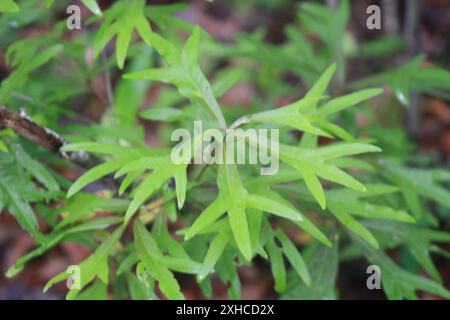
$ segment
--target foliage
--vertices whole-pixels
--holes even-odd
[[[449,171],[410,163],[410,148],[390,154],[391,136],[382,138],[386,132],[365,131],[356,124],[355,112],[368,112],[375,97],[386,100],[389,93],[373,86],[391,86],[397,98],[407,107],[411,90],[443,97],[450,86],[448,72],[438,67],[422,68],[422,58],[417,58],[398,68],[346,84],[346,65],[354,53],[345,45],[349,38],[346,27],[350,14],[348,1],[342,1],[336,12],[320,4],[302,4],[299,8],[299,24],[286,27],[287,41],[279,46],[263,42],[261,31],[238,36],[233,44],[218,43],[197,26],[192,26],[173,15],[184,6],[170,5],[149,6],[142,0],[121,0],[102,10],[93,0],[82,3],[94,14],[88,30],[69,40],[64,40],[64,24],[59,24],[47,35],[16,40],[8,44],[5,59],[12,71],[0,84],[0,102],[16,112],[25,103],[31,117],[71,141],[60,150],[67,154],[88,154],[95,160],[72,185],[61,176],[61,168],[76,168],[70,159],[59,159],[8,130],[0,130],[0,209],[6,208],[36,241],[36,248],[18,260],[7,272],[8,277],[16,275],[32,260],[65,241],[74,241],[92,247],[94,252],[79,265],[81,272],[81,289],[70,289],[66,298],[106,298],[109,291],[114,297],[157,299],[155,283],[164,296],[170,299],[183,299],[178,273],[194,275],[206,297],[211,295],[211,279],[215,274],[230,285],[229,297],[240,299],[239,267],[250,264],[257,257],[267,262],[275,282],[274,288],[281,298],[302,299],[327,299],[340,297],[336,285],[340,257],[351,259],[363,256],[381,268],[384,293],[390,299],[417,298],[416,290],[427,291],[446,298],[450,297],[430,256],[431,251],[449,256],[434,242],[450,242],[450,233],[436,230],[440,218],[429,210],[430,202],[448,209],[450,205]],[[272,146],[266,150],[280,158],[280,169],[274,176],[260,176],[258,166],[226,164],[201,165],[172,163],[171,158],[170,132],[176,128],[191,128],[194,120],[201,120],[206,128],[279,128],[281,141],[279,153]],[[66,108],[86,96],[88,81],[103,74],[106,69],[122,75],[115,85],[112,99],[99,122],[79,126],[77,109]],[[227,108],[220,105],[220,98],[236,84],[244,81],[251,81],[258,87],[248,109]],[[432,279],[427,279],[401,267],[384,252],[393,248],[406,248]],[[21,5],[9,0],[0,2],[0,24],[13,20],[18,14],[31,15],[28,1]],[[148,147],[139,118],[162,122],[159,136],[165,147]],[[371,59],[393,48],[399,49],[398,38],[376,45],[363,44],[360,49]],[[159,89],[159,94],[151,109],[141,110],[149,85]],[[224,138],[241,140],[251,147],[267,147],[251,137],[235,135]],[[68,270],[48,281],[45,290],[71,276]],[[45,235],[39,229],[37,214],[51,227]],[[285,72],[294,73],[298,82],[293,85],[283,80]],[[292,102],[274,109],[279,96],[288,96]],[[301,243],[286,231],[292,228],[308,240]],[[176,35],[179,29],[191,34],[183,44]],[[83,58],[86,48],[94,51],[94,63]],[[312,33],[320,38],[320,46],[313,45],[307,38]],[[46,15],[35,15],[23,25],[40,22]],[[238,62],[230,67],[217,67],[222,59]],[[100,186],[108,192],[92,193],[91,186]],[[49,11],[60,3],[45,1]],[[61,61],[66,61],[68,70],[60,70]],[[115,38],[115,48],[111,52],[109,42]],[[60,118],[68,118],[70,125],[64,125]],[[298,86],[309,88],[299,95]],[[374,133],[375,139],[367,138],[367,133]],[[102,210],[109,215],[97,215]]]

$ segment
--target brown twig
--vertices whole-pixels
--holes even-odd
[[[0,126],[3,127],[10,128],[19,135],[44,147],[50,151],[60,156],[67,157],[60,149],[66,143],[64,139],[52,130],[38,124],[33,120],[23,111],[19,113],[14,112],[7,109],[3,106],[0,106]]]
[[[89,167],[97,163],[98,159],[91,157],[85,152],[63,152],[61,149],[67,142],[58,134],[52,130],[38,124],[26,114],[25,110],[22,109],[19,113],[14,112],[9,110],[0,104],[0,128],[3,127],[12,129],[15,133],[35,143],[40,145],[59,156],[70,160],[75,163],[83,167]]]

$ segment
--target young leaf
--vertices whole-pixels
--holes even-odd
[[[273,238],[272,234],[267,241],[266,246],[270,261],[272,273],[274,277],[275,281],[275,290],[280,293],[285,291],[286,287],[286,272],[281,249],[277,246]]]
[[[364,254],[370,262],[379,266],[381,270],[383,288],[389,299],[395,300],[407,298],[408,299],[417,299],[416,290],[422,290],[450,299],[450,292],[438,283],[411,273],[399,267],[386,255],[382,251],[377,250],[360,239],[353,236],[352,238],[353,242],[357,245],[362,254]]]
[[[150,120],[159,121],[171,122],[178,121],[182,119],[184,114],[181,110],[174,108],[164,107],[166,108],[152,108],[144,111],[139,114],[141,118]]]
[[[433,242],[450,242],[450,233],[425,228],[420,226],[396,222],[394,221],[372,220],[368,221],[363,221],[364,225],[375,232],[377,232],[390,239],[393,245],[405,244],[407,248],[428,273],[430,275],[438,282],[442,282],[440,275],[433,262],[430,256],[431,247]]]
[[[287,286],[286,291],[282,294],[281,299],[320,300],[325,300],[336,299],[336,291],[335,289],[339,263],[338,244],[335,238],[333,242],[333,246],[328,247],[316,242],[311,243],[304,252],[304,257],[308,270],[310,270],[311,284],[313,284],[309,287],[301,285],[299,278],[294,270],[288,274]]]
[[[165,59],[168,65],[167,67],[158,69],[151,69],[136,73],[127,74],[123,77],[127,79],[136,79],[157,80],[175,85],[179,89],[180,94],[188,98],[195,103],[205,107],[209,114],[213,116],[217,123],[222,128],[226,128],[226,124],[225,120],[208,81],[202,72],[197,62],[198,58],[200,33],[200,28],[196,27],[181,51],[166,43],[164,39],[154,39],[153,42],[160,42],[154,46]]]
[[[98,16],[101,16],[102,14],[101,10],[98,5],[96,1],[97,0],[81,0],[84,5],[93,13]]]
[[[330,65],[320,77],[314,84],[304,97],[308,98],[306,97],[322,96],[324,95],[329,84],[332,79],[336,69],[337,65],[335,63],[331,65]],[[309,111],[315,109],[315,105],[313,108],[303,109],[303,111]]]
[[[444,69],[432,66],[425,67],[423,66],[424,59],[424,55],[419,55],[396,69],[371,76],[357,81],[351,84],[354,87],[361,87],[366,86],[387,84],[391,86],[397,99],[406,107],[410,105],[410,92],[415,91],[427,94],[431,94],[439,96],[447,97],[449,96],[444,93],[450,89],[450,73]]]
[[[94,253],[81,263],[79,264],[80,272],[80,289],[74,288],[70,289],[66,297],[68,299],[74,299],[83,288],[88,284],[97,276],[103,283],[108,284],[108,257],[110,252],[123,233],[124,228],[123,226],[118,228],[98,247]],[[70,272],[64,271],[48,281],[44,288],[44,292],[56,283],[67,279],[71,274]]]
[[[225,248],[228,241],[228,237],[225,233],[221,233],[214,238],[209,247],[205,257],[200,271],[198,275],[199,281],[203,281],[213,270],[215,265],[219,259],[223,252]]]
[[[230,226],[233,232],[234,237],[238,246],[240,250],[243,254],[247,261],[250,261],[252,256],[252,251],[249,232],[245,210],[243,207],[231,207],[228,211],[228,215]]]
[[[316,116],[321,117],[325,117],[331,114],[339,112],[345,109],[353,106],[361,102],[369,99],[382,93],[384,91],[381,89],[368,89],[342,96],[329,101],[320,107],[315,114]]]
[[[379,245],[377,241],[370,231],[361,224],[348,214],[346,212],[345,207],[337,205],[329,205],[329,209],[341,223],[345,225],[349,229],[364,239],[374,247],[379,249]]]
[[[116,56],[117,64],[120,69],[123,69],[128,50],[128,48],[134,28],[135,28],[144,40],[149,41],[149,35],[151,31],[150,23],[146,19],[144,10],[145,4],[145,0],[135,0],[125,1],[117,1],[111,8],[104,12],[104,21],[100,27],[96,35],[94,45],[94,53],[97,58],[102,50],[113,37],[117,34],[116,45]],[[88,1],[89,5],[88,6],[95,14],[100,15],[101,13],[99,8],[95,5],[95,1]]]
[[[284,254],[292,265],[300,277],[305,283],[309,288],[311,285],[311,279],[307,268],[303,259],[298,250],[295,246],[285,234],[278,230],[275,233],[276,238],[281,242]]]
[[[72,196],[87,185],[113,172],[128,163],[129,159],[119,159],[117,160],[113,160],[99,165],[91,169],[85,173],[79,178],[77,180],[70,188],[67,194],[67,198]]]
[[[389,185],[375,184],[366,185],[368,191],[358,193],[343,189],[337,190],[333,190],[329,192],[329,205],[340,208],[353,215],[374,219],[384,219],[405,222],[412,223],[416,222],[414,218],[403,210],[396,210],[388,206],[371,203],[368,198],[394,193],[399,191],[399,189]],[[334,209],[329,208],[331,212]]]
[[[171,272],[162,264],[155,260],[154,256],[161,256],[161,254],[150,234],[142,223],[136,220],[133,227],[133,232],[137,255],[147,270],[155,280],[159,282],[159,286],[162,292],[170,299],[185,299],[180,290],[178,283]]]
[[[219,196],[204,210],[188,230],[185,235],[185,239],[187,240],[193,237],[197,234],[202,230],[211,224],[215,221],[227,211],[229,204],[229,200],[225,197],[221,197]]]
[[[12,12],[12,13],[21,11],[20,10],[20,9],[16,2],[12,0],[2,0],[0,3],[0,12]]]
[[[6,79],[1,82],[0,93],[0,103],[5,103],[10,96],[12,92],[24,84],[27,80],[30,73],[41,66],[45,64],[49,61],[64,48],[62,44],[56,44],[39,53],[32,56],[27,59],[21,60],[19,65]]]
[[[189,239],[199,233],[204,229],[215,221],[227,211],[229,219],[237,245],[246,259],[251,258],[251,247],[250,234],[245,214],[247,208],[251,208],[264,211],[287,218],[295,222],[300,223],[300,226],[312,231],[314,235],[325,241],[326,237],[308,221],[301,223],[304,219],[302,215],[292,207],[280,202],[272,197],[268,197],[265,195],[259,195],[248,193],[241,181],[237,170],[236,165],[220,165],[217,180],[219,187],[219,194],[215,201],[207,208],[193,224],[186,233],[185,237]]]

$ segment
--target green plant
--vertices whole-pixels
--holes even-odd
[[[425,290],[449,299],[450,293],[441,284],[441,279],[430,257],[430,250],[448,255],[433,242],[450,242],[450,234],[432,229],[439,221],[425,206],[429,199],[450,208],[450,192],[440,184],[450,180],[449,172],[442,169],[410,169],[405,154],[388,157],[373,139],[360,137],[363,131],[352,123],[344,128],[345,119],[355,119],[351,109],[370,103],[383,89],[366,88],[367,84],[390,84],[406,98],[408,89],[431,93],[448,88],[448,72],[433,67],[407,83],[398,83],[402,69],[354,83],[362,89],[353,93],[345,86],[345,26],[349,16],[348,2],[343,0],[337,14],[323,6],[306,4],[300,16],[306,31],[320,35],[323,47],[316,49],[292,25],[286,30],[290,40],[281,46],[268,45],[257,36],[243,36],[232,46],[219,45],[198,27],[193,27],[173,16],[180,6],[149,6],[142,0],[121,1],[101,12],[95,1],[82,1],[96,16],[89,21],[100,24],[98,30],[85,32],[69,41],[63,40],[64,24],[60,23],[46,36],[14,41],[6,52],[6,58],[13,70],[0,85],[0,103],[8,106],[0,124],[8,128],[0,132],[0,208],[6,207],[22,227],[35,238],[36,248],[21,258],[6,273],[13,277],[31,260],[64,241],[74,241],[92,247],[95,251],[80,264],[82,289],[70,289],[66,298],[106,298],[109,291],[115,297],[145,299],[156,298],[155,283],[168,299],[184,298],[174,272],[194,275],[206,296],[212,296],[211,277],[215,272],[222,281],[230,283],[229,297],[240,299],[240,285],[237,269],[259,256],[270,265],[276,289],[282,298],[322,299],[336,297],[335,282],[340,256],[349,259],[363,255],[382,270],[383,289],[389,298],[417,298],[415,290]],[[279,128],[281,144],[278,154],[281,164],[277,174],[261,177],[258,166],[226,164],[209,165],[175,164],[171,159],[170,133],[176,128],[191,128],[194,120],[201,120],[206,128]],[[76,125],[77,112],[64,107],[87,93],[89,80],[115,67],[126,70],[117,83],[100,122],[84,126]],[[244,80],[253,80],[265,93],[254,97],[250,109],[220,108],[218,100],[229,88]],[[42,139],[25,135],[19,128],[30,119],[14,112],[23,104],[23,92],[27,97],[27,109],[35,127],[49,127],[72,143],[67,143],[58,135],[50,133],[59,145],[48,153],[26,139],[42,144]],[[420,276],[397,265],[384,251],[394,247],[406,248],[433,280]],[[159,134],[166,147],[150,147],[144,143],[143,128],[137,125],[137,117],[165,122]],[[254,64],[245,64],[216,72],[217,58],[232,59],[246,57],[261,64],[262,73],[254,73]],[[72,185],[54,169],[73,167],[73,162],[88,168]],[[292,71],[308,89],[302,97],[279,77],[285,71]],[[151,109],[139,112],[148,87],[161,82],[159,97]],[[303,251],[285,231],[294,226],[309,238]],[[110,184],[109,191],[101,195],[81,191],[96,180]],[[280,92],[298,99],[280,108],[273,108]],[[115,57],[100,56],[110,40],[116,36]],[[41,233],[33,207],[51,228],[49,232]],[[211,60],[200,67],[201,45],[204,41]],[[71,272],[64,272],[51,279],[44,290],[69,277]],[[14,1],[6,1],[0,11],[11,12],[20,10]],[[83,51],[88,46],[93,46],[95,62],[85,61]],[[183,44],[174,32],[180,28],[191,33]],[[259,141],[243,137],[247,145],[262,147]],[[403,68],[419,68],[419,61],[415,60]],[[9,13],[0,22],[6,24],[16,13]],[[61,62],[69,62],[66,70],[57,70]],[[61,117],[67,117],[72,125],[61,125]],[[135,28],[139,36],[138,41],[131,41]],[[107,211],[109,216],[96,216],[98,211]],[[61,206],[55,206],[55,199],[65,203]],[[425,74],[436,82],[424,81]],[[6,121],[7,117],[16,117],[14,122]],[[56,79],[61,71],[67,76]],[[149,20],[158,26],[152,30]],[[319,136],[328,144],[319,144]],[[24,9],[32,2],[24,1]],[[294,133],[302,133],[300,141]],[[285,259],[292,268],[286,269]]]

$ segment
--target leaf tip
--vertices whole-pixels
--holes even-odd
[[[333,63],[329,65],[325,72],[326,73],[330,73],[332,75],[334,74],[337,68],[337,64],[338,63],[334,62]]]
[[[189,230],[184,236],[184,240],[186,241],[190,240],[193,236],[191,232]]]
[[[78,190],[77,190],[74,188],[70,187],[68,191],[67,190],[66,198],[68,199],[72,197]]]
[[[333,245],[330,240],[326,237],[325,236],[322,240],[322,243],[331,248],[333,247]]]
[[[13,265],[6,271],[5,276],[6,278],[10,278],[14,277],[17,274],[22,270],[22,267],[17,267],[17,265]]]
[[[43,289],[43,293],[46,293],[52,286],[52,284],[50,280],[48,283],[46,283]]]

